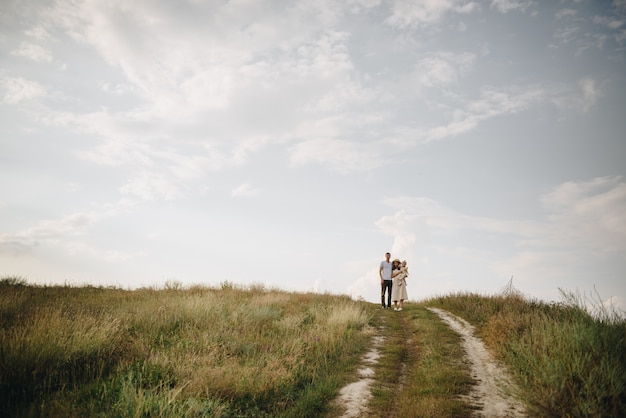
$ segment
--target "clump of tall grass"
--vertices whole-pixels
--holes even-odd
[[[355,364],[369,337],[362,331],[369,319],[362,304],[341,296],[270,291],[256,284],[249,289],[229,285],[213,288],[197,286],[187,289],[169,282],[164,289],[129,290],[60,286],[44,287],[30,286],[18,281],[5,279],[0,281],[0,402],[11,415],[21,416],[47,414],[69,416],[98,415],[108,411],[121,416],[313,416],[323,411],[342,383],[341,370],[348,370]]]
[[[510,287],[500,295],[484,296],[471,293],[462,293],[435,298],[426,302],[448,309],[474,324],[487,345],[508,365],[522,389],[522,397],[527,403],[530,414],[540,416],[620,416],[626,414],[626,320],[613,310],[598,309],[593,316],[581,298],[571,293],[563,292],[563,303],[547,303],[528,299]]]

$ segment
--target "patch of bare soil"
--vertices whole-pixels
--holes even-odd
[[[477,408],[476,415],[482,417],[526,417],[525,407],[509,394],[517,392],[507,372],[496,363],[480,339],[474,336],[474,328],[466,321],[444,310],[433,308],[428,308],[438,316],[462,337],[463,343],[467,358],[471,365],[471,374],[476,383],[468,397],[469,401]]]
[[[373,365],[377,363],[380,356],[378,348],[385,339],[381,336],[374,336],[372,347],[364,356],[362,361],[363,365],[358,371],[360,379],[343,387],[340,391],[339,396],[335,401],[347,409],[341,418],[353,418],[363,416],[367,411],[367,405],[371,395],[370,386],[373,382],[372,376],[374,375]]]

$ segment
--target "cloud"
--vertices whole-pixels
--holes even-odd
[[[433,127],[396,125],[391,131],[387,126],[394,123],[394,110],[407,104],[396,101],[387,86],[373,85],[360,77],[350,55],[350,33],[332,29],[343,14],[357,4],[352,2],[346,9],[301,3],[281,10],[262,2],[245,8],[236,3],[187,5],[174,13],[164,4],[156,3],[139,7],[120,2],[97,3],[87,2],[70,3],[61,1],[47,13],[47,24],[61,28],[77,42],[92,47],[111,68],[125,79],[120,82],[101,82],[99,91],[123,96],[130,106],[116,113],[103,109],[85,113],[47,112],[41,117],[42,122],[66,127],[101,139],[94,147],[77,152],[78,157],[102,164],[132,167],[132,175],[121,189],[122,193],[148,199],[171,199],[183,196],[187,179],[200,177],[207,171],[242,165],[254,153],[269,144],[291,142],[289,158],[292,164],[319,163],[343,172],[376,168],[387,163],[392,156],[417,144],[465,133],[475,128],[481,121],[499,114],[516,112],[506,100],[498,100],[493,89],[483,91],[483,100],[495,101],[490,115],[473,103],[455,112],[448,123]],[[443,52],[429,55],[417,61],[413,77],[421,86],[438,87],[453,85],[472,69],[476,60],[476,54]],[[421,22],[434,22],[448,12],[469,13],[477,6],[472,2],[460,1],[407,3],[395,2],[392,10],[409,8],[411,19]],[[188,145],[184,153],[159,148],[174,138]],[[198,15],[211,16],[211,25],[190,25]],[[376,7],[378,2],[362,2],[359,10]],[[407,88],[400,83],[393,87],[400,93]],[[196,158],[183,157],[187,151],[194,151]],[[372,133],[369,138],[361,137],[364,129]]]
[[[260,189],[256,188],[248,183],[245,183],[240,185],[231,191],[231,196],[234,197],[252,197],[256,196],[260,193]]]
[[[132,178],[125,185],[120,188],[120,192],[125,195],[129,195],[135,197],[148,201],[157,200],[172,200],[181,197],[183,193],[182,187],[170,178],[164,175],[148,172],[142,172]]]
[[[524,12],[536,3],[531,0],[491,0],[491,7],[496,9],[502,13],[507,13],[513,11],[519,11]]]
[[[615,30],[623,26],[625,22],[624,18],[620,18],[613,16],[594,16],[593,21],[596,24],[602,25],[610,29]]]
[[[337,171],[344,172],[368,170],[383,166],[405,152],[421,144],[444,139],[468,133],[490,119],[505,115],[520,113],[536,105],[545,103],[551,94],[541,88],[533,86],[513,86],[503,89],[484,87],[478,99],[461,102],[461,106],[449,112],[450,121],[433,127],[419,126],[429,121],[418,121],[415,127],[401,125],[393,128],[388,133],[370,138],[361,138],[352,141],[352,122],[356,121],[362,127],[370,123],[374,128],[384,124],[390,124],[394,115],[382,113],[378,118],[364,119],[356,114],[351,122],[340,116],[316,120],[314,124],[302,126],[301,131],[306,133],[299,137],[299,141],[290,148],[290,159],[292,164],[297,165],[311,163],[325,164]],[[475,58],[472,54],[444,54],[440,57],[445,57],[446,62],[455,62],[454,69],[450,69],[452,75],[437,75],[427,82],[444,84],[453,82],[459,73],[468,70]],[[589,103],[594,96],[593,84],[587,85]],[[432,74],[437,73],[435,65],[432,69]],[[457,96],[456,101],[463,100]],[[444,64],[451,68],[452,64]],[[427,71],[423,77],[428,77]],[[444,58],[437,59],[443,62]]]
[[[363,171],[372,169],[387,164],[393,155],[399,151],[390,148],[388,144],[383,141],[365,142],[354,142],[336,139],[324,138],[319,139],[303,140],[294,145],[290,150],[290,159],[292,164],[296,166],[311,163],[324,164],[339,172]]]
[[[545,101],[545,93],[540,89],[531,87],[526,89],[520,88],[513,88],[506,90],[499,90],[491,88],[485,88],[478,99],[467,103],[464,108],[455,111],[452,121],[444,125],[436,126],[425,131],[422,135],[422,142],[428,142],[462,134],[470,131],[476,128],[479,123],[501,115],[518,113],[527,109],[533,105]]]
[[[0,80],[0,84],[5,88],[4,103],[13,104],[45,97],[47,94],[46,88],[39,83],[35,81],[28,80],[21,77],[2,77]]]
[[[174,138],[198,156],[192,162],[193,168],[201,162],[204,172],[244,164],[251,155],[270,143],[307,141],[317,137],[316,129],[325,131],[324,139],[349,134],[375,112],[364,112],[362,108],[375,99],[376,92],[363,88],[355,78],[354,68],[347,46],[350,34],[332,30],[332,26],[345,11],[334,4],[294,3],[292,7],[278,8],[271,2],[242,5],[232,2],[219,6],[213,3],[187,4],[174,12],[165,2],[135,5],[115,1],[104,3],[59,1],[45,14],[47,27],[61,28],[79,45],[92,48],[122,82],[100,82],[98,92],[125,97],[127,107],[114,113],[106,108],[84,113],[51,111],[42,112],[41,122],[70,129],[100,139],[91,149],[84,149],[75,153],[81,158],[101,164],[138,167],[122,192],[148,198],[175,196],[174,189],[166,187],[170,173],[183,171],[183,154],[169,151],[170,156],[164,155],[158,147]],[[348,8],[374,8],[378,1],[349,2]],[[151,173],[150,166],[165,165],[165,174]],[[199,16],[209,16],[210,24],[194,25]],[[300,160],[296,151],[294,161]]]
[[[423,0],[418,2],[407,0],[395,0],[392,5],[391,15],[386,19],[386,23],[390,25],[401,29],[412,28],[437,23],[447,14],[451,12],[462,14],[467,14],[472,12],[478,8],[478,4],[472,1],[456,0]]]
[[[603,83],[596,80],[590,77],[586,77],[579,80],[575,86],[568,86],[564,91],[558,92],[553,95],[552,101],[558,108],[569,110],[575,110],[579,112],[586,112],[596,105],[603,96]]]
[[[40,41],[46,41],[51,39],[52,37],[45,27],[40,24],[39,24],[31,29],[26,30],[24,33],[28,36],[32,38],[36,39]]]
[[[52,62],[52,55],[50,51],[38,45],[28,42],[21,42],[19,49],[12,51],[11,54],[17,56],[21,56],[32,60],[38,62]]]
[[[583,102],[582,107],[584,111],[588,111],[597,101],[600,96],[600,93],[596,84],[595,80],[589,78],[585,78],[579,82],[582,92],[582,100]]]
[[[393,238],[392,253],[400,258],[406,258],[414,265],[418,265],[419,277],[439,277],[451,280],[470,271],[479,278],[482,286],[493,286],[498,281],[513,275],[526,284],[549,279],[554,290],[542,290],[533,285],[537,292],[554,292],[561,282],[574,286],[588,287],[591,279],[604,292],[615,288],[615,271],[624,264],[624,250],[626,246],[626,222],[623,216],[626,211],[626,182],[620,177],[600,177],[585,181],[564,182],[538,198],[544,210],[543,215],[537,219],[508,220],[464,214],[429,198],[405,196],[385,199],[384,203],[395,211],[375,222],[380,231]],[[495,282],[489,285],[490,276]],[[462,286],[461,281],[453,286]]]
[[[420,85],[428,87],[438,87],[445,86],[458,82],[461,76],[472,68],[476,59],[476,55],[471,53],[459,53],[441,52],[421,59],[417,62],[415,70],[415,75]]]
[[[85,230],[102,218],[103,214],[91,213],[77,213],[58,219],[40,221],[33,226],[12,234],[0,234],[0,252],[8,252],[14,254],[20,254],[29,251],[43,241],[57,241],[63,238],[80,235]]]
[[[576,47],[576,55],[579,55],[589,49],[604,49],[608,47],[615,47],[615,51],[621,50],[624,42],[624,26],[626,23],[626,9],[620,2],[614,2],[607,15],[594,15],[591,20],[595,26],[588,26],[589,20],[580,10],[569,7],[560,9],[555,14],[556,21],[562,25],[556,27],[554,36],[557,41],[557,45],[551,45],[551,47],[556,47],[566,45],[572,45]]]
[[[626,211],[626,183],[620,176],[614,177],[599,177],[588,181],[568,182],[556,186],[552,191],[541,196],[539,200],[545,211],[543,219],[535,220],[505,220],[466,215],[455,211],[434,200],[422,197],[406,197],[387,198],[383,203],[398,210],[395,214],[381,218],[376,224],[382,230],[391,235],[404,246],[415,241],[415,236],[429,236],[457,234],[463,231],[475,231],[488,234],[508,235],[513,239],[512,243],[523,247],[543,250],[547,248],[560,249],[576,247],[585,252],[592,251],[597,254],[623,251],[626,246],[626,221],[623,216]]]
[[[236,94],[257,83],[258,74],[250,69],[261,69],[261,83],[272,80],[266,76],[283,78],[276,72],[281,70],[272,60],[271,56],[291,55],[296,48],[299,53],[307,48],[306,44],[321,32],[320,27],[330,27],[344,11],[331,4],[295,3],[289,7],[278,7],[272,2],[241,3],[233,2],[221,5],[214,3],[190,3],[173,11],[167,3],[134,4],[118,1],[105,3],[79,2],[59,2],[54,10],[49,13],[49,19],[79,41],[92,46],[112,68],[118,68],[150,105],[146,110],[157,116],[184,116],[190,112],[196,114],[203,111],[224,109],[232,104]],[[294,68],[303,71],[312,70],[311,74],[324,75],[324,68],[335,71],[339,63],[334,58],[339,55],[328,55],[330,62],[319,59],[311,63],[300,60]],[[325,58],[316,51],[312,51],[317,58]]]
[[[541,198],[542,205],[547,210],[549,223],[545,229],[543,237],[532,240],[533,245],[549,245],[563,247],[574,245],[596,254],[611,252],[623,252],[626,247],[626,221],[623,215],[626,211],[626,184],[620,176],[614,177],[599,177],[589,181],[567,182],[558,186]]]
[[[575,9],[567,8],[563,8],[556,11],[555,16],[557,20],[570,19],[577,18],[579,14],[578,13]]]

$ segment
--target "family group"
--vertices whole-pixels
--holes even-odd
[[[381,286],[381,301],[383,309],[390,309],[392,300],[393,302],[395,311],[402,311],[404,301],[408,299],[406,287],[406,279],[409,274],[406,261],[401,261],[397,259],[390,261],[391,255],[388,251],[385,255],[385,260],[380,263],[379,271]],[[385,304],[385,296],[387,292],[387,304]]]

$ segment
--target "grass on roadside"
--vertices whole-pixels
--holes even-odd
[[[527,405],[529,414],[536,416],[626,416],[626,320],[615,311],[599,308],[594,316],[590,314],[580,297],[565,292],[563,303],[546,303],[528,299],[510,287],[503,294],[491,296],[463,293],[434,298],[424,303],[446,309],[464,318],[475,326],[478,334],[501,361],[507,365],[521,389],[521,397]]]
[[[472,383],[459,337],[425,306],[441,307],[471,322],[487,346],[507,367],[521,388],[521,396],[531,416],[626,416],[626,320],[621,316],[601,308],[592,316],[576,296],[564,294],[564,303],[552,304],[529,300],[511,289],[501,295],[452,294],[406,305],[403,312],[383,311],[375,304],[354,301],[345,296],[282,292],[255,285],[245,289],[225,282],[220,288],[195,287],[185,288],[172,282],[163,289],[141,289],[134,291],[111,288],[56,286],[46,287],[30,286],[18,278],[0,279],[0,403],[3,415],[20,417],[41,416],[83,417],[87,416],[238,417],[338,417],[339,411],[331,404],[341,387],[351,381],[377,327],[385,339],[381,346],[369,416],[410,417],[465,417],[473,412],[460,396],[468,393]]]
[[[220,288],[168,286],[164,289],[141,289],[133,291],[110,288],[55,286],[45,287],[31,286],[14,278],[0,279],[0,402],[4,413],[13,416],[58,416],[75,417],[111,415],[117,416],[210,417],[291,417],[318,416],[328,409],[329,402],[353,373],[369,339],[366,329],[369,319],[363,304],[344,296],[268,291],[259,285],[247,290],[227,283]]]

